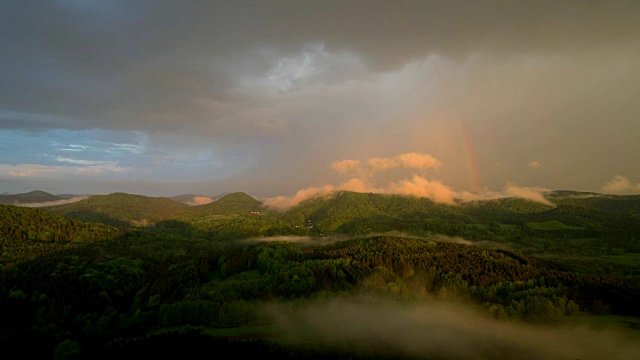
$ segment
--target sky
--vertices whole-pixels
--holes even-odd
[[[74,194],[126,192],[158,197],[190,193],[212,195],[241,190],[281,207],[314,194],[342,189],[424,196],[446,203],[455,198],[472,199],[565,189],[623,194],[640,191],[640,1],[192,1],[66,0],[34,1],[0,0],[0,192],[18,193],[34,190]]]

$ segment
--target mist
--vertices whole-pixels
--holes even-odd
[[[452,359],[573,359],[588,360],[609,359],[613,360],[636,359],[640,351],[639,336],[623,329],[611,327],[597,328],[584,325],[556,324],[529,324],[495,320],[468,304],[432,300],[425,302],[394,302],[377,298],[361,297],[356,299],[335,299],[301,306],[273,305],[268,309],[284,339],[294,344],[349,350],[357,349],[372,354],[386,353]]]
[[[189,201],[183,202],[186,204],[191,206],[195,206],[208,204],[214,201],[212,198],[204,196],[195,196]]]
[[[58,200],[45,202],[33,203],[21,203],[16,205],[25,207],[29,207],[36,208],[41,207],[54,206],[68,204],[87,199],[92,195],[81,195],[79,196],[75,196],[71,198],[67,199]]]

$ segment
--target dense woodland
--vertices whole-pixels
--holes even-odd
[[[273,303],[293,307],[339,299],[369,296],[401,303],[451,302],[479,307],[486,317],[506,322],[553,323],[572,316],[621,315],[634,319],[640,318],[640,266],[630,260],[639,258],[640,197],[588,196],[573,192],[557,192],[549,196],[555,207],[517,199],[505,199],[443,206],[421,198],[342,192],[332,197],[311,199],[283,213],[269,211],[245,193],[230,194],[210,204],[191,207],[170,199],[118,194],[95,196],[83,201],[40,210],[0,204],[0,319],[0,345],[6,350],[41,358],[138,357],[142,354],[162,354],[188,345],[192,351],[215,348],[246,354],[274,354],[281,357],[372,357],[359,352],[339,353],[319,347],[320,340],[307,348],[292,348],[278,340],[278,330],[264,308]],[[390,353],[376,356],[396,358],[402,354]],[[23,346],[26,341],[39,346]]]

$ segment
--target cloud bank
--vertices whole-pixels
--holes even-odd
[[[543,195],[551,190],[539,187],[523,187],[512,184],[507,184],[502,192],[486,190],[474,193],[466,191],[457,191],[437,180],[428,179],[424,174],[414,174],[408,177],[388,181],[381,185],[376,185],[377,180],[375,175],[397,169],[426,171],[432,169],[438,169],[443,166],[440,161],[428,154],[411,152],[389,157],[381,157],[371,158],[364,162],[357,160],[341,160],[332,163],[331,168],[335,170],[340,174],[354,176],[348,180],[336,186],[330,184],[298,190],[293,196],[280,196],[263,199],[263,204],[268,207],[279,210],[285,210],[305,200],[320,196],[326,196],[341,190],[367,193],[394,194],[427,198],[439,203],[454,204],[456,200],[471,201],[494,199],[506,197],[517,197],[553,206]]]

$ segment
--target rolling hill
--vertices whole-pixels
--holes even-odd
[[[122,236],[126,233],[120,229],[102,224],[84,222],[55,215],[39,209],[9,205],[0,205],[0,263],[27,259],[36,255],[42,255],[68,248],[71,245],[102,240],[114,239]]]
[[[236,192],[225,195],[219,199],[208,204],[196,206],[192,208],[193,212],[202,215],[229,214],[245,214],[257,211],[260,211],[261,202],[242,192]]]
[[[64,198],[42,191],[37,190],[26,193],[24,193],[9,195],[0,195],[0,204],[11,204],[15,205],[31,203],[40,203],[61,200]]]
[[[564,191],[552,194],[549,198],[556,206],[547,205],[519,198],[506,198],[458,203],[454,205],[435,203],[428,199],[407,196],[359,193],[342,191],[330,196],[318,197],[307,200],[283,213],[282,217],[290,223],[309,227],[316,232],[332,232],[354,234],[366,234],[371,232],[404,231],[415,234],[440,233],[476,239],[489,236],[514,234],[514,229],[529,231],[535,228],[535,235],[579,237],[621,236],[627,238],[640,231],[640,196],[618,196]],[[554,226],[544,226],[543,223],[554,221]]]
[[[146,226],[158,221],[172,219],[178,217],[181,211],[188,209],[188,205],[168,198],[160,197],[150,197],[121,193],[113,193],[108,195],[94,195],[87,199],[74,203],[44,208],[50,212],[59,215],[80,220],[98,222],[118,226]]]

